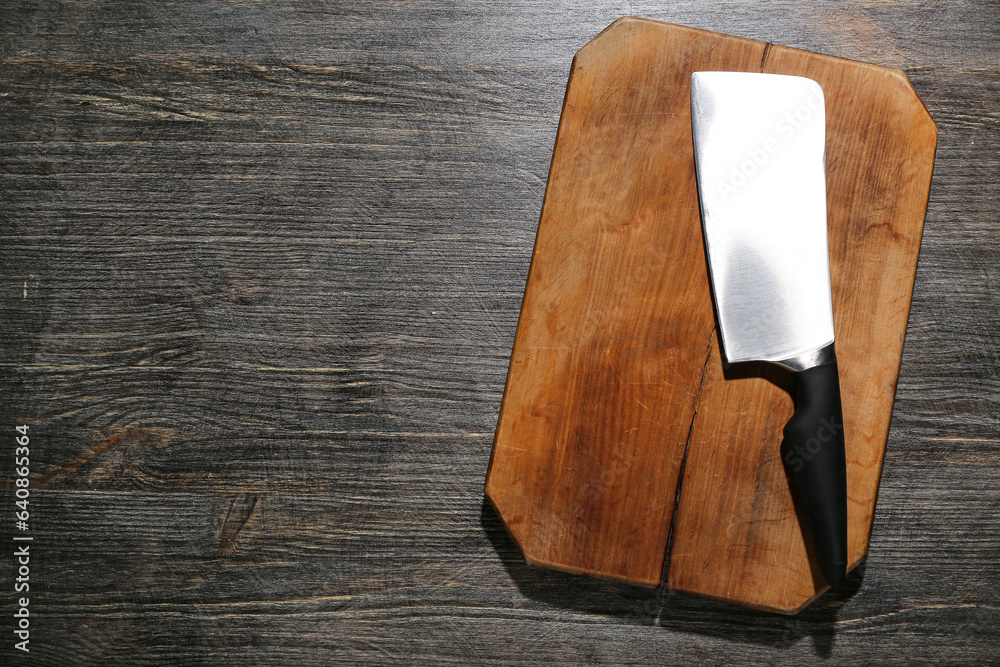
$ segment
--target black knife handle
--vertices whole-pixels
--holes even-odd
[[[796,396],[796,412],[783,429],[784,441],[781,448],[782,457],[792,474],[813,540],[820,570],[829,586],[839,586],[846,577],[847,557],[847,506],[846,463],[842,409],[837,365],[835,357],[831,362],[794,373]]]

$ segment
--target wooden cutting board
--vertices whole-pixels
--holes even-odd
[[[896,385],[936,146],[937,129],[904,74],[897,70],[654,21],[624,17],[578,51],[572,65],[486,484],[486,494],[529,563],[646,586],[660,585],[670,541],[668,585],[673,589],[784,613],[796,613],[826,589],[813,567],[779,450],[782,427],[793,412],[790,376],[758,366],[723,369],[710,297],[693,168],[689,98],[691,72],[703,69],[807,75],[823,85],[827,106],[828,211],[836,336],[843,396],[849,489],[849,560],[853,568],[866,554]]]

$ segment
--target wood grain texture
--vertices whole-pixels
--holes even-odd
[[[706,272],[688,259],[702,257],[690,135],[689,101],[681,95],[691,72],[676,66],[679,57],[710,69],[727,69],[736,60],[745,68],[761,61],[758,44],[730,37],[723,46],[696,30],[663,31],[663,24],[623,18],[579,51],[574,59],[499,420],[486,492],[529,562],[651,586],[659,585],[678,476],[696,405],[713,323]],[[649,47],[655,40],[669,44],[664,50]]]
[[[867,552],[911,298],[937,141],[937,128],[902,72],[772,45],[767,51],[761,71],[806,76],[823,85],[827,111],[827,185],[832,287],[847,453],[848,503],[848,568],[855,567]],[[827,588],[808,553],[779,447],[784,425],[793,413],[788,376],[762,369],[723,377],[718,349],[714,348],[693,428],[678,509],[669,576],[670,587],[794,614]]]
[[[578,3],[494,2],[80,2],[4,2],[0,9],[0,438],[22,420],[31,423],[34,557],[32,664],[324,665],[329,664],[883,664],[997,662],[1000,542],[1000,314],[996,204],[1000,197],[1000,103],[998,9],[991,3],[774,2]],[[679,594],[578,577],[526,566],[482,496],[486,470],[572,54],[614,20],[627,13],[902,68],[940,128],[938,153],[869,554],[848,590],[788,618]],[[11,459],[0,455],[0,538],[9,544]],[[0,579],[10,583],[12,562],[2,556]],[[0,661],[13,663],[12,645],[3,642]]]
[[[783,426],[791,416],[790,376],[755,364],[722,371],[708,290],[691,150],[689,81],[694,70],[760,71],[807,76],[823,84],[827,103],[828,203],[835,314],[848,445],[850,565],[855,567],[866,552],[894,395],[932,170],[937,130],[903,73],[895,70],[647,20],[628,18],[616,22],[577,54],[571,72],[485,490],[529,562],[644,585],[659,585],[672,518],[674,522],[669,574],[670,588],[794,614],[827,588],[813,570],[780,453]],[[683,460],[686,464],[674,519],[674,496]]]

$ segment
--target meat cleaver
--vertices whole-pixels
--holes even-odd
[[[820,572],[830,586],[839,585],[845,579],[847,561],[847,504],[844,432],[835,347],[827,232],[825,172],[825,107],[822,87],[814,80],[796,76],[733,72],[694,72],[691,84],[692,130],[697,183],[708,266],[723,352],[727,363],[769,362],[794,373],[795,413],[783,429],[782,458],[796,486],[799,504],[808,526]]]

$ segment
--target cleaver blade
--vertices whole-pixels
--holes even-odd
[[[782,458],[796,486],[821,573],[828,584],[835,587],[845,580],[847,561],[847,492],[843,420],[835,348],[827,231],[825,161],[825,103],[821,84],[805,77],[741,72],[694,72],[691,84],[692,132],[698,192],[710,279],[724,357],[729,364],[758,361],[780,365],[794,374],[796,412],[783,430]]]

